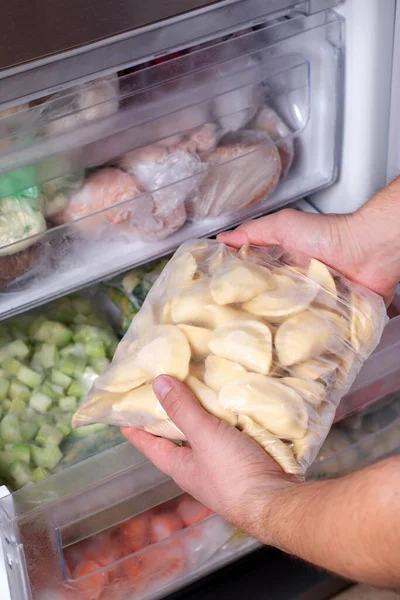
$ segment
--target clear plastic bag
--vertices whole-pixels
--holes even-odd
[[[215,217],[225,214],[233,213],[256,204],[267,197],[273,192],[279,181],[281,173],[281,162],[278,149],[266,133],[254,131],[240,131],[225,135],[214,150],[202,154],[202,161],[208,165],[208,172],[188,203],[188,211],[191,217]]]
[[[156,435],[184,441],[184,436],[168,417],[152,390],[151,381],[160,374],[169,374],[185,382],[208,411],[246,432],[257,441],[286,472],[302,476],[312,462],[328,433],[339,401],[351,386],[362,364],[378,343],[387,320],[384,301],[373,293],[347,280],[318,261],[304,256],[292,256],[277,247],[266,249],[244,246],[238,251],[212,240],[197,240],[184,243],[162,272],[117,350],[112,364],[97,380],[89,395],[73,418],[73,427],[99,422],[143,428]]]

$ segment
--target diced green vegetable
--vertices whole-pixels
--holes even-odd
[[[64,389],[69,387],[70,386],[72,382],[72,378],[64,373],[56,369],[52,369],[51,374],[51,379],[54,384],[58,385]]]
[[[37,332],[39,330],[43,323],[44,323],[48,320],[42,315],[41,315],[35,319],[30,326],[29,331],[29,336],[34,339]]]
[[[57,348],[55,344],[44,343],[38,351],[34,355],[35,360],[35,364],[39,364],[43,369],[49,369],[55,366],[59,359],[59,356]]]
[[[3,478],[4,476],[6,479],[9,473],[9,468],[12,463],[13,463],[15,459],[11,452],[12,451],[1,451],[0,454],[0,474]]]
[[[30,446],[27,444],[21,443],[17,443],[19,444],[13,444],[11,449],[11,453],[13,454],[15,460],[20,460],[27,463],[28,464],[30,464],[31,457]]]
[[[60,393],[58,390],[58,386],[53,386],[55,385],[50,382],[46,382],[46,380],[38,389],[39,392],[49,397],[54,400],[57,400],[62,394],[62,388]]]
[[[68,344],[72,338],[72,331],[67,327],[61,323],[56,321],[50,321],[46,320],[42,322],[32,337],[37,341],[56,345],[58,347],[62,347]]]
[[[43,424],[40,428],[38,433],[35,439],[36,443],[42,446],[51,445],[59,445],[62,440],[64,436],[57,428],[47,424]]]
[[[9,472],[17,487],[21,487],[32,481],[32,472],[29,466],[25,462],[20,460],[15,460],[9,467]]]
[[[39,425],[36,423],[32,421],[28,421],[26,422],[21,422],[20,425],[21,434],[24,441],[30,441],[34,439],[39,429]]]
[[[48,396],[42,393],[38,392],[33,394],[31,398],[29,403],[30,407],[37,411],[37,412],[44,413],[49,409],[52,404],[52,399]]]
[[[11,405],[11,400],[7,398],[5,399],[4,399],[2,403],[2,408],[5,410],[3,411],[8,411]]]
[[[17,376],[19,372],[21,367],[23,366],[21,362],[18,361],[13,358],[8,356],[9,357],[5,358],[2,362],[2,366],[5,371],[9,374],[13,376]]]
[[[76,344],[71,344],[66,346],[60,350],[60,354],[62,357],[71,356],[75,356],[79,358],[83,358],[86,357],[86,352],[85,345],[81,343],[74,343]]]
[[[90,366],[92,366],[96,373],[100,375],[108,366],[111,362],[106,358],[103,358],[99,359],[91,359],[90,362]]]
[[[32,393],[30,389],[25,385],[16,380],[12,380],[10,386],[9,395],[11,399],[18,398],[24,401],[28,401]]]
[[[28,346],[20,338],[11,342],[2,348],[2,351],[6,351],[8,355],[14,358],[22,360],[29,356],[30,350]]]
[[[57,429],[62,433],[63,437],[65,437],[69,435],[71,431],[71,427],[70,427],[64,423],[60,422],[59,421],[56,425],[56,429]]]
[[[96,340],[92,339],[94,340],[89,340],[86,345],[86,351],[88,356],[94,358],[101,359],[106,357],[106,349],[104,343],[100,340]]]
[[[25,412],[26,408],[26,406],[25,402],[21,399],[17,397],[16,397],[12,399],[11,404],[8,412],[16,415],[21,415]]]
[[[34,482],[37,482],[44,479],[48,476],[49,476],[50,472],[45,469],[41,467],[36,467],[32,472],[32,478]]]
[[[48,445],[45,447],[31,446],[32,458],[37,467],[41,467],[50,471],[52,471],[58,464],[62,458],[62,453],[57,445]]]
[[[59,406],[62,411],[65,412],[72,412],[76,411],[77,407],[77,397],[67,396],[59,399]]]
[[[18,417],[14,414],[8,414],[3,417],[0,423],[0,434],[4,443],[18,443],[22,441],[22,437]]]
[[[78,399],[82,399],[87,393],[87,387],[83,382],[79,381],[73,381],[71,385],[69,387],[67,391],[69,397],[70,396],[77,397]]]
[[[10,388],[10,381],[4,377],[0,377],[0,401],[4,400],[6,398]]]
[[[42,374],[38,373],[32,369],[24,365],[21,365],[17,374],[16,375],[17,379],[22,383],[27,385],[32,389],[37,388],[41,383],[43,379]]]

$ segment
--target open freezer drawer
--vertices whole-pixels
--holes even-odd
[[[332,11],[324,11],[306,16],[295,11],[255,26],[249,23],[245,30],[159,65],[131,70],[130,74],[103,79],[60,96],[54,96],[0,119],[0,207],[6,222],[14,224],[14,228],[2,227],[0,255],[0,315],[1,319],[171,251],[187,238],[209,235],[252,217],[272,210],[331,184],[337,176],[341,133],[342,85],[342,20]],[[266,104],[276,112],[259,112]],[[261,174],[261,179],[254,183],[254,172]]]
[[[86,538],[114,536],[131,518],[150,510],[152,515],[176,511],[182,492],[170,479],[160,473],[127,443],[85,461],[34,485],[28,486],[0,501],[2,540],[12,597],[19,600],[62,599],[79,600],[89,598],[94,585],[100,590],[97,598],[143,599],[160,597],[233,561],[258,547],[258,542],[233,531],[218,517],[212,515],[168,537],[122,557],[108,556],[99,561],[93,559],[87,569],[72,571],[68,561],[75,560],[77,544]],[[353,391],[342,402],[337,416],[342,421],[334,427],[310,473],[311,478],[346,472],[395,452],[400,445],[398,434],[400,423],[400,367],[396,359],[400,342],[400,318],[395,318],[388,324],[382,343],[361,372]],[[142,558],[153,551],[161,551],[165,561],[144,578],[135,571]],[[121,574],[127,571],[137,578],[137,589],[125,589],[126,579]],[[176,552],[181,556],[178,568],[165,569],[164,564],[170,554],[176,558]],[[367,410],[366,417],[352,416],[344,423],[343,417],[363,409]],[[376,412],[369,405],[379,400],[382,404]],[[382,382],[382,375],[390,385]]]

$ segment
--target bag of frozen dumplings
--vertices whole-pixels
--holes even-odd
[[[340,399],[348,391],[363,363],[379,342],[387,318],[383,300],[373,293],[353,283],[315,259],[289,255],[284,249],[276,247],[265,249],[245,245],[238,251],[211,240],[196,240],[184,243],[165,267],[118,347],[112,363],[96,381],[91,391],[74,416],[73,427],[101,423],[142,428],[156,435],[176,440],[184,440],[183,434],[168,417],[152,390],[152,382],[159,374],[168,374],[186,383],[206,410],[245,432],[264,448],[286,473],[302,476],[314,459],[329,431]]]

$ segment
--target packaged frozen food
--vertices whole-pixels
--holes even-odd
[[[383,299],[350,281],[314,259],[287,254],[282,248],[263,249],[243,246],[238,252],[212,240],[197,240],[184,243],[167,265],[151,290],[118,348],[112,363],[95,383],[88,396],[74,415],[73,427],[94,423],[105,423],[143,428],[157,435],[183,441],[184,436],[167,416],[152,390],[152,380],[160,374],[169,374],[187,383],[206,410],[246,432],[256,440],[286,472],[302,476],[315,457],[331,426],[339,400],[347,392],[363,362],[378,343],[387,319]]]
[[[0,198],[0,288],[24,274],[39,259],[40,249],[37,236],[46,230],[46,223],[42,211],[42,200],[38,190],[35,186],[26,190],[22,193],[7,197]]]
[[[184,576],[190,574],[200,567],[214,554],[226,544],[233,534],[233,528],[204,506],[188,495],[182,495],[136,515],[91,537],[87,537],[63,549],[63,559],[66,577],[62,579],[62,589],[57,587],[57,583],[52,587],[50,578],[42,584],[51,599],[58,598],[58,594],[76,600],[124,600],[128,598],[148,598],[175,584]]]
[[[43,105],[42,116],[45,122],[45,134],[59,134],[76,129],[87,121],[100,120],[118,111],[119,105],[119,84],[117,75],[109,75],[96,81],[78,85],[48,97],[49,102]]]
[[[60,212],[53,213],[52,220],[57,224],[67,223],[95,213],[99,213],[97,217],[86,221],[84,220],[79,223],[79,230],[96,236],[110,224],[119,224],[129,221],[132,217],[135,207],[134,203],[127,202],[142,194],[143,190],[137,180],[120,169],[112,168],[103,168],[88,177],[81,189],[74,193],[69,197],[67,206]],[[102,210],[118,205],[115,210],[102,214]]]
[[[15,489],[43,478],[54,471],[70,465],[123,440],[118,428],[99,426],[84,428],[80,431],[71,431],[71,418],[80,401],[84,397],[94,381],[111,360],[118,340],[103,314],[96,312],[91,303],[83,297],[75,296],[56,301],[43,312],[25,314],[0,324],[0,473],[10,488]]]
[[[161,232],[166,237],[181,227],[186,220],[185,201],[200,183],[202,177],[201,173],[205,170],[204,166],[197,155],[180,148],[174,149],[165,145],[156,144],[126,154],[119,163],[119,167],[136,178],[145,191],[151,192],[154,203],[153,217],[155,222],[160,224],[160,232],[157,231],[157,227],[152,228],[155,233],[151,234],[151,227],[146,231],[147,237],[159,238]],[[196,138],[188,139],[187,144],[197,144],[203,142],[200,137],[196,143]],[[177,144],[184,144],[181,138]],[[172,145],[177,140],[171,140]]]
[[[292,132],[286,124],[280,117],[270,106],[263,105],[253,119],[248,125],[248,129],[253,129],[265,131],[276,144],[280,156],[282,168],[281,175],[281,179],[285,177],[289,170],[292,164],[294,156],[294,143],[292,138],[290,137]]]
[[[240,132],[225,135],[214,150],[202,154],[202,160],[208,167],[206,175],[188,202],[188,211],[191,217],[215,217],[225,214],[233,213],[257,203],[264,199],[273,192],[279,180],[281,172],[281,163],[278,150],[268,135],[261,132],[247,131]]]
[[[126,333],[133,319],[143,304],[148,293],[161,273],[168,260],[164,258],[134,269],[127,273],[123,276],[104,283],[104,288],[108,296],[120,312],[120,326],[123,333]]]

